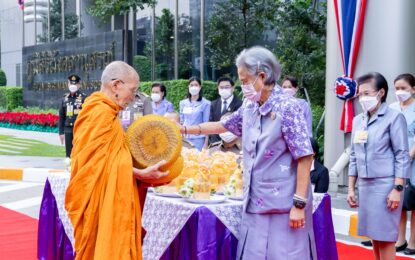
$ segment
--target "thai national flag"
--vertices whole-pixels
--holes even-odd
[[[24,0],[18,0],[18,4],[20,5],[20,9],[23,10],[24,8]]]
[[[352,80],[358,55],[364,22],[365,11],[367,3],[367,0],[333,0],[336,18],[338,35],[341,53],[344,76]],[[347,133],[352,131],[352,122],[354,115],[352,99],[347,99],[345,103],[343,110],[341,126],[340,128]]]

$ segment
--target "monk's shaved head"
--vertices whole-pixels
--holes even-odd
[[[135,69],[128,64],[122,61],[113,61],[105,67],[101,77],[101,81],[102,85],[101,88],[106,87],[112,80],[117,79],[124,81],[134,81],[139,82],[139,76]]]

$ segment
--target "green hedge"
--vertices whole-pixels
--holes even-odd
[[[151,79],[151,62],[149,58],[145,56],[140,55],[136,55],[133,59],[133,66],[139,74],[140,76],[140,80],[143,81],[150,81]]]
[[[22,87],[0,87],[0,107],[4,107],[7,111],[10,111],[15,108],[23,105],[23,94]]]
[[[180,101],[186,98],[188,89],[188,80],[172,80],[168,81],[159,81],[166,86],[167,92],[167,99],[172,102],[176,110],[178,110]],[[203,81],[202,84],[203,93],[203,97],[209,100],[213,100],[219,97],[217,88],[215,82],[209,81]],[[140,91],[150,95],[151,91],[151,85],[155,82],[141,82],[140,87]]]
[[[48,108],[44,109],[37,107],[27,107],[19,106],[15,108],[10,112],[27,112],[31,114],[47,114],[49,113],[57,115],[59,114],[59,110],[54,108]]]
[[[7,80],[5,72],[1,69],[0,70],[0,86],[6,86],[7,84]]]
[[[2,122],[0,122],[0,127],[16,129],[21,130],[30,131],[45,132],[49,132],[58,133],[59,131],[58,127],[54,127],[38,125],[21,125],[13,124]]]

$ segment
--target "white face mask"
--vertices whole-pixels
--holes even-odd
[[[411,93],[403,90],[399,90],[395,92],[396,99],[400,102],[404,102],[408,100],[412,95]]]
[[[200,87],[195,86],[191,86],[189,89],[189,93],[193,96],[195,96],[199,94],[200,92]]]
[[[161,94],[157,93],[152,93],[151,96],[152,101],[155,102],[159,102],[161,99]]]
[[[378,94],[375,96],[364,96],[359,98],[359,102],[362,108],[365,112],[370,112],[374,110],[378,104],[379,102],[377,98]]]
[[[254,102],[258,102],[260,99],[262,91],[256,91],[254,87],[254,85],[259,77],[258,75],[257,77],[253,83],[250,83],[245,85],[241,84],[241,88],[245,97],[251,101]]]
[[[284,93],[292,96],[295,96],[297,91],[293,88],[284,88],[282,89]]]
[[[78,89],[78,86],[76,85],[71,84],[68,88],[71,93],[75,93]]]
[[[220,134],[219,133],[220,138],[226,143],[230,143],[237,139],[238,137],[232,133],[228,131]]]
[[[231,89],[219,89],[219,95],[222,97],[220,98],[227,99],[232,95],[232,93]]]

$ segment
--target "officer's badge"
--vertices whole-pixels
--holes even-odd
[[[74,76],[72,76],[71,79],[72,81],[76,81],[76,77]]]

